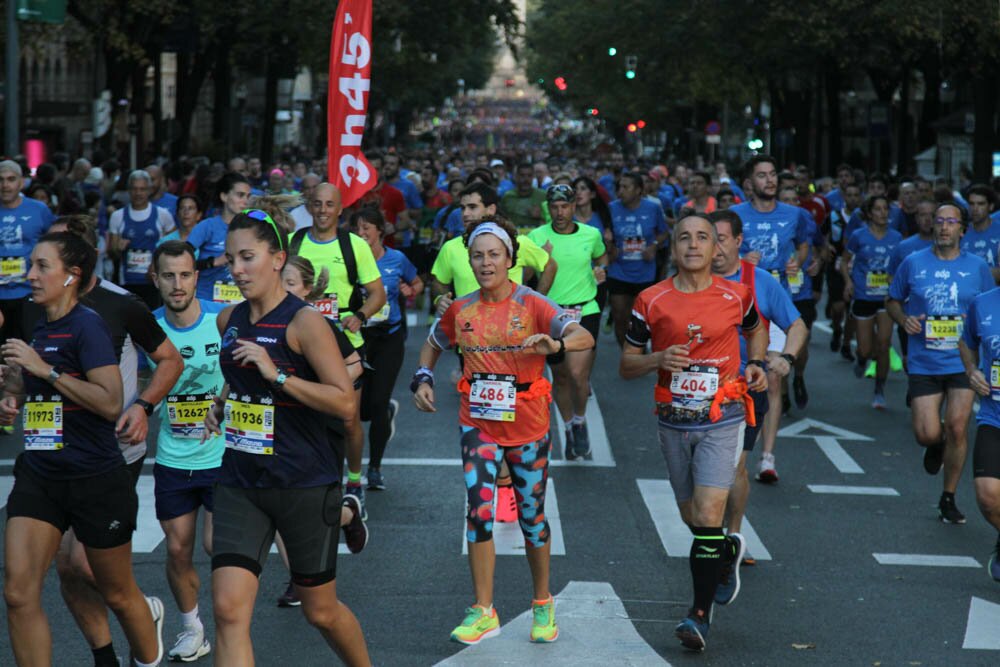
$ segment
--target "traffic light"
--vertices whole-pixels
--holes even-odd
[[[629,123],[626,128],[629,133],[634,133],[636,132],[638,128],[636,123]]]
[[[558,90],[563,91],[567,90],[567,86],[565,78],[560,76],[554,79],[554,84]]]
[[[643,129],[646,125],[645,121],[641,119],[637,121],[636,125],[639,129]]]
[[[608,54],[610,57],[614,57],[617,53],[617,49],[613,46],[608,48]]]
[[[753,150],[758,150],[763,149],[764,143],[761,139],[757,138],[753,138],[747,142],[748,149]]]
[[[636,78],[636,73],[638,58],[634,55],[630,55],[626,57],[626,70],[625,75],[627,79],[632,80]]]
[[[592,107],[587,109],[587,114],[591,116],[598,116],[600,111],[596,108]]]

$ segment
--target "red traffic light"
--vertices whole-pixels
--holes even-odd
[[[598,116],[600,111],[596,108],[589,108],[588,110],[588,114],[592,116]]]
[[[636,124],[639,129],[645,128],[646,124],[644,120],[638,120]]]
[[[627,126],[627,131],[631,133],[632,133],[636,132],[638,128],[636,123],[629,123]]]
[[[562,91],[566,90],[567,86],[565,78],[560,76],[554,79],[554,84],[558,90]]]

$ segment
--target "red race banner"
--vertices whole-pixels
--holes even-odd
[[[339,188],[342,198],[342,207],[347,208],[378,183],[377,175],[363,154],[361,148],[370,91],[372,10],[371,0],[340,0],[331,39],[328,99],[328,181]]]

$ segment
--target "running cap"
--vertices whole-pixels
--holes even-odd
[[[270,170],[269,175],[277,175],[282,177],[284,176],[284,172],[279,168],[275,168],[275,169]]]
[[[503,166],[506,164],[500,159],[493,159],[489,164],[490,167]]]
[[[565,184],[557,184],[550,187],[546,193],[546,198],[549,203],[553,203],[562,201],[567,202],[575,202],[575,191],[572,186]]]
[[[512,241],[507,232],[501,227],[495,223],[491,222],[485,222],[477,226],[470,235],[467,247],[471,247],[476,238],[480,235],[485,234],[491,234],[499,238],[504,244],[508,250],[509,255],[513,256],[514,251]]]

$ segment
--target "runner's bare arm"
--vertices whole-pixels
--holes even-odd
[[[991,392],[990,385],[985,376],[979,368],[979,355],[978,350],[974,350],[968,347],[963,339],[959,338],[959,350],[966,374],[974,391],[981,396],[989,396]]]

